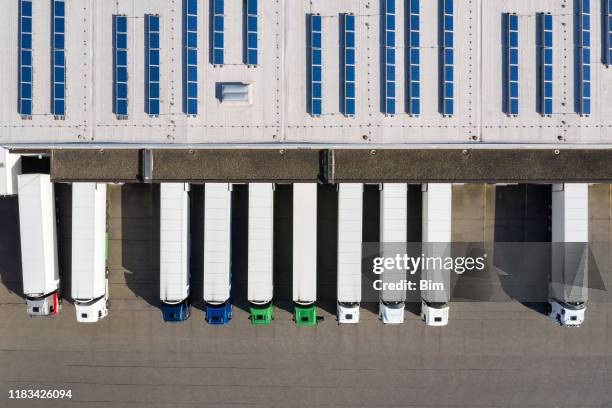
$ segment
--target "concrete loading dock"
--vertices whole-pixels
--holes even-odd
[[[249,402],[259,405],[280,404],[303,393],[291,384],[309,382],[314,394],[305,398],[309,404],[333,404],[442,405],[450,398],[458,404],[472,405],[476,391],[480,402],[492,406],[516,397],[516,390],[529,390],[520,402],[524,405],[606,405],[609,401],[609,383],[602,371],[610,368],[610,329],[606,323],[612,313],[609,303],[591,302],[587,319],[579,330],[563,330],[529,307],[515,302],[454,302],[451,323],[441,332],[424,327],[417,314],[407,311],[405,325],[380,327],[374,310],[364,304],[359,325],[336,327],[334,298],[319,299],[321,320],[314,331],[294,330],[291,311],[275,307],[275,321],[270,327],[251,327],[246,310],[235,307],[232,323],[217,330],[192,317],[185,325],[164,325],[159,315],[159,267],[149,254],[156,252],[157,212],[155,202],[159,187],[152,185],[110,186],[110,291],[113,297],[112,313],[95,326],[77,325],[70,302],[65,302],[63,312],[52,320],[30,320],[24,315],[20,291],[20,275],[9,255],[0,257],[1,284],[0,289],[0,321],[4,323],[0,341],[3,374],[0,383],[4,390],[34,383],[52,387],[69,386],[73,391],[73,401],[96,407],[132,400],[133,405],[163,406],[178,400],[169,393],[179,393],[184,406],[196,406],[212,400],[229,406]],[[453,185],[453,240],[486,240],[488,236],[522,236],[535,241],[547,230],[548,219],[538,208],[547,206],[545,186],[495,186],[481,185]],[[589,186],[590,240],[608,242],[612,229],[610,217],[610,185]],[[573,368],[566,378],[574,384],[574,390],[559,389],[557,382],[542,380],[552,371],[565,370],[570,363]],[[10,200],[0,200],[4,225],[14,231],[15,209],[10,210]],[[70,201],[64,185],[58,185],[58,213],[65,214]],[[59,230],[60,268],[69,263],[69,244],[62,240],[62,226]],[[393,385],[371,373],[378,370],[403,374]],[[50,343],[35,340],[40,330],[56,334],[61,341]],[[307,361],[295,353],[295,343],[310,349]],[[598,263],[609,263],[610,250],[595,255]],[[0,251],[12,237],[0,230]],[[36,369],[25,374],[19,367],[25,364]],[[372,349],[374,341],[384,345],[384,350]],[[45,406],[65,406],[65,402],[49,402]],[[264,378],[251,375],[255,371],[269,374]],[[411,386],[418,386],[424,393],[412,393]],[[203,204],[196,191],[195,208]],[[300,362],[302,369],[298,376],[293,367]],[[147,376],[153,375],[158,379],[153,386]],[[244,354],[245,340],[249,345],[249,355]],[[612,282],[610,275],[605,276],[607,288]],[[589,391],[577,397],[575,389]],[[337,393],[340,386],[351,392]],[[193,299],[201,299],[201,293],[195,293]],[[196,272],[193,282],[201,281]],[[201,287],[194,283],[194,292]]]

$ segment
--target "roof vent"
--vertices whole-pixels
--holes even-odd
[[[222,83],[220,87],[221,87],[220,99],[223,105],[250,105],[252,102],[252,84],[236,83]]]

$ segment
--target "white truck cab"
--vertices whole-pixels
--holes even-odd
[[[380,300],[379,305],[379,319],[385,324],[401,324],[404,322],[405,308],[405,301],[387,302]]]
[[[548,307],[548,317],[563,326],[579,326],[583,323],[585,318],[586,304],[585,302],[562,302],[555,299],[550,299]]]
[[[449,306],[447,302],[428,302],[422,299],[421,308],[421,318],[427,326],[445,326],[448,324],[449,310]]]
[[[105,278],[106,284],[106,290],[104,295],[98,298],[87,301],[88,300],[75,300],[75,306],[77,321],[87,323],[93,323],[105,318],[108,314],[109,299],[108,294],[108,278]]]
[[[347,323],[350,324],[354,324],[359,322],[360,314],[360,302],[337,302],[337,315],[338,323],[343,324]]]
[[[57,314],[60,308],[58,299],[58,295],[57,291],[53,292],[53,293],[39,297],[26,296],[26,306],[27,314],[33,316],[45,316],[55,314]]]

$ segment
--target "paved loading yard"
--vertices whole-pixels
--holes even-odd
[[[366,305],[359,326],[337,326],[334,317],[334,259],[328,236],[334,228],[333,189],[320,192],[320,205],[332,209],[321,217],[319,277],[320,313],[324,318],[317,327],[294,327],[290,312],[290,242],[278,238],[290,235],[290,189],[281,186],[277,191],[275,296],[280,299],[272,326],[250,326],[244,306],[245,263],[234,262],[234,318],[228,326],[206,326],[201,310],[194,308],[191,320],[180,324],[164,324],[158,307],[157,244],[158,235],[156,186],[128,185],[110,188],[110,223],[111,311],[109,317],[94,325],[76,324],[73,306],[67,301],[58,317],[45,319],[28,318],[22,301],[15,197],[0,199],[0,406],[122,406],[165,407],[172,403],[178,406],[416,406],[516,407],[535,406],[612,406],[612,303],[590,303],[585,324],[579,329],[559,328],[534,309],[519,303],[452,303],[450,325],[442,329],[428,328],[409,310],[406,323],[399,326],[382,326],[377,320],[373,305]],[[454,187],[453,234],[455,240],[488,240],[495,236],[531,240],[545,239],[548,233],[547,187],[465,185]],[[591,186],[590,232],[592,241],[611,241],[610,185]],[[69,277],[70,187],[57,185],[61,267]],[[193,264],[192,289],[194,300],[201,299],[200,265],[202,189],[193,188]],[[17,388],[71,388],[74,399],[56,403],[7,400],[7,390]],[[243,194],[239,186],[235,202],[235,232],[239,238],[244,233]],[[608,287],[610,250],[595,254]],[[365,233],[377,238],[375,217],[366,219]],[[367,191],[366,208],[376,209],[375,189]],[[234,244],[236,255],[245,251],[243,238]]]

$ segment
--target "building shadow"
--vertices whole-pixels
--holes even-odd
[[[548,293],[548,278],[551,266],[550,242],[551,238],[551,185],[511,185],[509,186],[497,186],[496,191],[494,241],[494,251],[493,264],[498,273],[502,288],[509,297],[517,300],[525,306],[540,313],[544,312],[545,303]]]
[[[204,185],[200,185],[192,184],[190,194],[190,238],[190,302],[193,307],[200,310],[204,311],[203,292],[203,268],[204,246]]]
[[[334,315],[336,314],[337,290],[338,232],[338,194],[337,185],[319,185],[317,191],[317,305],[322,309]]]
[[[374,276],[372,270],[373,259],[377,256],[379,249],[378,243],[380,239],[380,191],[378,185],[364,185],[363,205],[362,239],[364,252],[362,255],[362,279],[361,308],[378,315],[378,304],[379,294],[374,290],[373,285]]]
[[[275,307],[293,313],[293,291],[292,287],[293,281],[292,270],[293,252],[293,186],[276,184],[274,194],[274,215],[273,266],[274,298]]]
[[[232,198],[231,223],[231,295],[233,305],[245,311],[249,312],[248,293],[248,222],[249,186],[246,184],[237,184],[233,186]]]
[[[72,272],[72,185],[63,183],[54,183],[55,199],[57,244],[59,273],[61,286],[62,298],[70,303],[74,303],[71,290]]]
[[[23,293],[21,256],[20,233],[19,216],[18,197],[15,195],[11,196],[0,196],[0,222],[3,226],[0,229],[0,278],[4,286],[11,292],[25,298]]]
[[[126,284],[135,295],[143,299],[151,305],[159,308],[161,304],[159,296],[159,238],[160,226],[159,217],[160,197],[158,184],[126,184],[121,187],[122,263]]]

